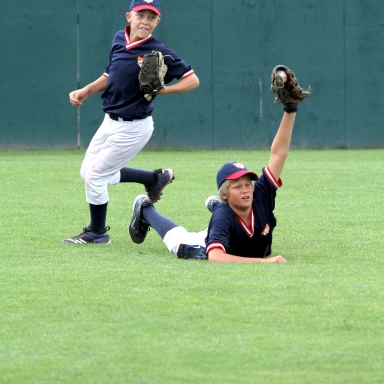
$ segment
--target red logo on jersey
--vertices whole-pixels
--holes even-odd
[[[268,235],[270,231],[270,227],[269,227],[268,223],[267,223],[264,229],[261,234],[261,235],[266,236]]]

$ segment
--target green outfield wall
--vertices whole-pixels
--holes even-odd
[[[172,48],[193,67],[200,80],[200,88],[190,93],[156,98],[154,111],[155,129],[153,136],[146,148],[191,148],[210,149],[231,148],[248,149],[269,147],[282,115],[282,107],[273,103],[274,95],[269,89],[269,78],[272,68],[278,64],[285,64],[294,71],[303,87],[312,86],[313,94],[300,106],[291,148],[361,148],[384,147],[383,106],[380,88],[384,70],[384,0],[296,0],[289,2],[282,0],[161,0],[162,20],[153,35]],[[131,0],[98,1],[90,0],[41,0],[34,2],[23,0],[10,1],[0,0],[1,44],[0,69],[1,82],[0,149],[85,148],[104,117],[99,95],[92,96],[79,110],[69,104],[69,92],[98,78],[104,72],[114,32],[126,26],[125,15]]]

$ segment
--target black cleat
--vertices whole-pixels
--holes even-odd
[[[171,169],[159,169],[154,171],[156,175],[156,183],[151,186],[147,186],[145,187],[147,194],[148,197],[152,203],[156,203],[160,198],[162,194],[163,189],[175,179],[174,175],[174,171]]]
[[[177,254],[178,258],[185,259],[190,259],[207,260],[208,258],[206,254],[206,248],[200,245],[192,245],[180,244]]]
[[[150,227],[149,223],[144,225],[141,212],[142,206],[152,205],[152,203],[146,194],[142,194],[137,196],[134,202],[133,207],[133,212],[131,220],[129,226],[129,233],[131,238],[135,243],[140,244],[144,241],[146,237]]]
[[[207,198],[205,202],[206,208],[212,213],[215,207],[219,202],[220,204],[220,199],[216,196],[211,196]]]
[[[111,228],[107,226],[104,233],[98,234],[94,232],[88,227],[84,228],[82,233],[71,238],[65,239],[62,242],[62,244],[107,244],[111,242],[110,237],[107,233],[107,231]]]

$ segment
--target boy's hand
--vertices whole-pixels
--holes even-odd
[[[278,256],[272,257],[265,259],[266,262],[270,262],[273,263],[271,262],[280,263],[286,263],[286,260],[280,255]]]
[[[86,91],[84,91],[84,88],[79,90],[73,91],[70,94],[69,92],[70,103],[74,106],[81,106],[83,101],[85,101],[88,97],[88,95]]]

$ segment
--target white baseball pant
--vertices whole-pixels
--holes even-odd
[[[179,249],[180,244],[195,245],[200,245],[206,247],[205,243],[205,239],[207,235],[207,229],[199,232],[189,232],[183,227],[179,226],[174,228],[167,232],[163,239],[163,242],[171,253],[177,255],[178,247]]]
[[[153,120],[151,116],[144,119],[129,121],[114,121],[106,114],[102,123],[92,139],[86,152],[80,171],[81,177],[85,182],[86,199],[88,203],[95,205],[101,205],[106,203],[109,199],[107,186],[120,183],[120,170],[144,147],[151,137],[154,129]]]

